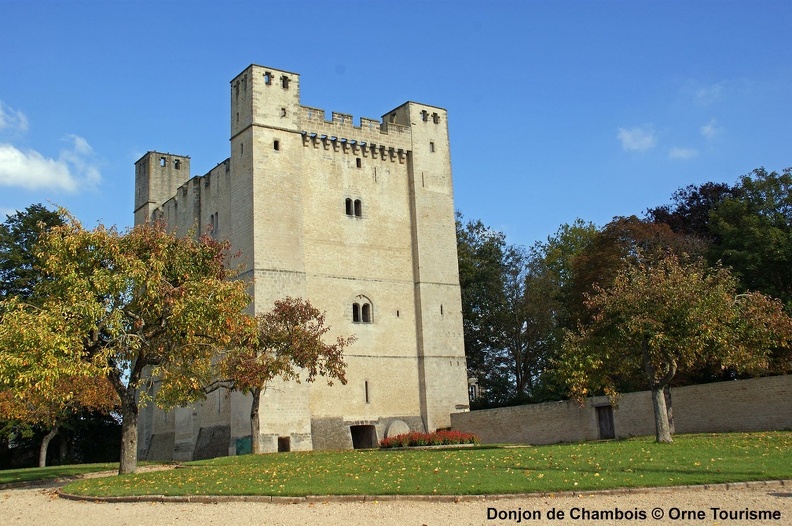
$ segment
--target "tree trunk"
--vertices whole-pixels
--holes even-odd
[[[58,433],[60,424],[56,422],[51,430],[42,440],[39,453],[39,467],[46,467],[46,463],[47,453],[50,442]]]
[[[251,431],[251,450],[253,454],[261,454],[260,433],[260,424],[259,413],[261,394],[261,389],[254,389],[252,393],[253,398],[252,402],[250,415]]]
[[[670,387],[667,385],[663,389],[666,406],[667,408],[668,422],[670,434],[675,434],[675,428],[673,414],[672,396],[671,395]]]
[[[643,365],[648,378],[651,391],[656,430],[656,442],[661,443],[672,443],[671,433],[669,425],[669,417],[665,401],[664,389],[674,376],[677,368],[676,362],[670,358],[667,363],[663,364],[664,373],[662,378],[658,379],[658,372],[652,361],[649,350],[649,340],[648,336],[644,336],[642,344]]]
[[[119,474],[134,473],[137,467],[137,439],[139,410],[135,390],[131,387],[127,387],[121,399],[122,427],[122,436],[120,457]]]
[[[656,435],[656,442],[661,443],[672,443],[672,439],[669,424],[668,417],[663,390],[662,388],[653,387],[651,391],[655,419]]]

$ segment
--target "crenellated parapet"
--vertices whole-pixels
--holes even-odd
[[[325,110],[306,106],[301,106],[303,145],[380,159],[402,160],[410,148],[411,140],[411,130],[409,126],[362,117],[356,126],[352,115],[338,112],[331,112],[331,118],[327,121]]]

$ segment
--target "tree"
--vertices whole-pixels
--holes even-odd
[[[629,217],[616,217],[601,229],[581,251],[577,253],[573,261],[572,281],[569,288],[568,302],[572,325],[585,320],[589,313],[584,307],[585,298],[598,288],[608,288],[618,273],[629,265],[651,260],[671,251],[678,256],[685,254],[697,257],[703,252],[703,248],[696,238],[675,234],[666,224],[657,224],[642,220],[633,215]]]
[[[760,168],[741,178],[735,187],[733,195],[723,201],[718,208],[711,212],[710,229],[718,241],[713,245],[710,255],[710,261],[722,260],[724,265],[730,266],[739,279],[742,290],[757,290],[781,299],[788,309],[792,309],[792,169],[786,169],[780,174]]]
[[[468,376],[478,379],[483,395],[494,403],[505,403],[509,398],[509,370],[498,341],[501,313],[505,303],[504,288],[503,263],[507,247],[504,234],[487,227],[480,221],[470,221],[463,223],[463,216],[457,212],[457,248],[462,307],[464,341]]]
[[[504,234],[487,227],[479,220],[463,224],[458,213],[457,229],[458,251],[468,374],[478,379],[483,393],[482,398],[472,402],[478,406],[491,406],[546,399],[554,389],[549,383],[547,365],[560,347],[560,326],[567,319],[566,296],[571,276],[572,259],[594,236],[596,228],[579,220],[571,225],[564,225],[545,243],[537,243],[530,250],[507,244]]]
[[[302,378],[311,383],[317,375],[327,377],[329,386],[334,378],[346,385],[345,366],[343,359],[343,350],[355,341],[355,337],[338,337],[334,344],[323,343],[322,338],[330,329],[325,323],[325,315],[302,298],[288,298],[276,301],[271,310],[253,317],[248,317],[245,330],[240,331],[238,344],[228,352],[221,361],[221,377],[226,380],[232,389],[251,394],[252,400],[250,416],[252,439],[252,453],[261,453],[259,416],[261,397],[275,377],[300,382]]]
[[[52,211],[40,204],[35,204],[27,207],[24,211],[9,215],[4,223],[0,225],[0,302],[14,297],[29,298],[35,285],[41,278],[38,259],[35,253],[34,248],[41,234],[53,227],[63,225],[65,219],[56,211]]]
[[[658,442],[672,442],[663,391],[678,371],[699,367],[704,363],[713,362],[751,372],[758,372],[767,368],[770,349],[774,346],[788,344],[792,338],[792,320],[784,313],[781,303],[759,293],[737,294],[737,280],[723,267],[708,269],[703,263],[683,260],[670,253],[650,263],[639,260],[619,272],[609,288],[596,287],[585,303],[592,313],[591,322],[567,333],[563,355],[557,364],[560,374],[566,379],[572,397],[581,399],[594,390],[601,389],[615,397],[620,378],[642,378],[645,385],[651,390]]]
[[[10,389],[0,390],[0,412],[6,420],[14,421],[17,433],[21,426],[23,434],[31,426],[40,426],[49,430],[43,438],[39,450],[39,467],[45,467],[48,449],[50,443],[70,417],[82,410],[96,411],[107,414],[118,406],[118,396],[106,378],[102,377],[86,382],[84,378],[63,376],[55,382],[54,390],[46,393],[39,391],[28,392],[24,397],[16,397]]]
[[[164,408],[197,400],[212,374],[212,360],[218,351],[229,344],[242,310],[249,302],[244,282],[230,279],[232,272],[226,267],[227,247],[205,236],[200,238],[178,238],[158,224],[141,225],[125,234],[101,226],[87,231],[72,217],[64,226],[54,228],[41,237],[37,252],[45,279],[37,283],[35,293],[41,299],[40,306],[33,307],[11,299],[0,328],[0,383],[22,396],[32,390],[51,396],[60,380],[69,377],[90,378],[106,377],[120,397],[122,424],[120,473],[134,472],[137,462],[137,430],[139,399],[135,396],[148,372],[162,381],[155,401]]]
[[[672,196],[673,203],[647,210],[647,219],[653,223],[662,223],[668,225],[672,231],[678,234],[695,236],[703,240],[712,240],[713,233],[710,227],[710,213],[718,208],[725,199],[735,196],[737,191],[724,183],[716,183],[708,182],[697,186],[693,185],[678,189]]]

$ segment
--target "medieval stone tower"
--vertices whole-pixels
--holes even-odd
[[[306,298],[325,313],[334,336],[355,334],[359,340],[345,351],[348,385],[279,383],[269,388],[261,403],[261,441],[264,451],[373,447],[378,439],[410,430],[430,431],[450,425],[450,413],[468,409],[447,116],[442,108],[409,102],[385,114],[382,120],[361,118],[356,126],[350,114],[332,112],[328,120],[323,110],[300,105],[300,75],[253,64],[231,81],[230,157],[203,176],[190,177],[190,157],[150,151],[136,163],[135,224],[161,218],[182,234],[211,225],[212,235],[229,240],[240,253],[251,282],[254,312],[269,310],[275,300],[287,296]],[[141,417],[140,458],[192,459],[243,452],[250,446],[249,397],[218,390],[201,405],[164,413],[148,405]]]

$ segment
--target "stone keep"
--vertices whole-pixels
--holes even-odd
[[[264,451],[375,447],[379,439],[410,430],[427,431],[450,426],[450,414],[468,409],[447,116],[442,108],[409,102],[385,114],[381,120],[361,118],[356,126],[351,115],[307,107],[300,104],[300,75],[253,64],[231,81],[231,156],[203,176],[190,177],[190,157],[150,151],[135,163],[135,225],[159,219],[182,235],[211,226],[211,235],[228,240],[240,255],[251,287],[253,312],[268,311],[275,300],[287,296],[306,298],[324,313],[331,330],[327,337],[356,334],[358,340],[345,351],[348,384],[328,386],[320,376],[315,383],[275,382],[262,398],[260,442]],[[187,460],[239,453],[250,449],[249,397],[218,390],[202,404],[165,413],[149,404],[141,413],[140,458]]]

